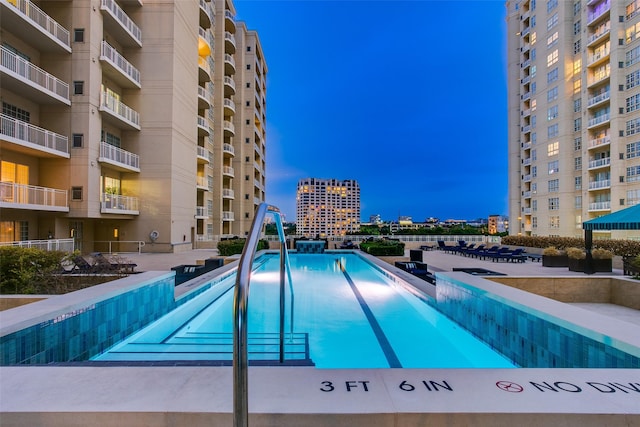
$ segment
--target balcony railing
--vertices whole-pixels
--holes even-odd
[[[42,90],[65,102],[66,104],[70,104],[69,95],[69,85],[65,82],[57,78],[11,51],[3,46],[0,46],[0,66],[11,73],[28,81],[33,85],[37,86]]]
[[[231,133],[235,133],[235,127],[233,123],[227,120],[224,120],[223,123],[223,129],[226,130],[230,131]]]
[[[595,33],[589,36],[587,42],[588,45],[599,39],[601,37],[610,32],[610,22],[607,22],[606,24],[598,28]]]
[[[530,157],[523,159],[522,165],[527,166],[531,164],[531,157]]]
[[[140,88],[140,71],[130,63],[114,48],[105,41],[102,41],[101,48],[101,59],[106,60],[131,80]]]
[[[523,198],[531,198],[531,191],[528,190],[528,191],[523,192]]]
[[[588,65],[591,65],[606,57],[610,54],[610,49],[608,48],[609,49],[604,49],[594,53],[594,54],[589,56],[588,61]]]
[[[523,213],[523,214],[528,215],[530,215],[532,211],[531,207],[526,207],[522,209]]]
[[[610,136],[605,136],[599,138],[593,139],[589,141],[589,148],[593,148],[601,146],[610,144],[611,140]]]
[[[224,76],[224,84],[232,88],[234,91],[235,92],[236,87],[235,82],[233,78],[229,76]]]
[[[227,31],[226,31],[224,35],[225,42],[226,41],[230,43],[231,43],[235,48],[236,44],[235,36],[231,33]]]
[[[110,112],[121,120],[139,130],[140,128],[139,121],[140,123],[139,113],[123,103],[117,98],[106,91],[101,91],[101,102],[100,106],[102,110],[105,110]]]
[[[588,127],[592,127],[609,121],[610,119],[610,113],[606,113],[601,115],[600,116],[589,119],[588,123]]]
[[[129,17],[120,7],[115,0],[101,0],[101,9],[108,11],[111,16],[123,27],[137,43],[138,45],[142,46],[141,34],[141,30]]]
[[[235,104],[231,99],[225,98],[224,99],[223,103],[224,107],[228,108],[233,111],[235,112]]]
[[[222,213],[222,217],[223,221],[233,221],[234,219],[234,212],[232,211],[223,211]]]
[[[233,189],[228,189],[224,188],[222,191],[222,196],[225,198],[233,199],[235,195]]]
[[[522,144],[522,146],[523,150],[527,150],[531,148],[532,147],[532,143],[530,142],[526,142]]]
[[[110,144],[104,141],[101,141],[100,146],[100,156],[99,161],[104,161],[106,160],[124,166],[125,168],[140,171],[139,166],[139,155],[127,151]]]
[[[228,63],[233,66],[234,70],[235,68],[235,61],[233,57],[229,54],[225,54],[224,56],[224,60],[227,64]]]
[[[9,3],[13,5],[33,23],[52,36],[57,40],[70,49],[70,35],[69,31],[53,19],[32,2],[28,0],[9,0]],[[29,31],[26,28],[25,31]]]
[[[590,181],[589,184],[589,190],[599,189],[608,188],[611,186],[611,181],[610,179],[606,179],[604,180],[600,180]]]
[[[118,213],[135,214],[139,213],[139,201],[137,197],[126,196],[107,193],[102,193],[101,212],[104,213]]]
[[[610,99],[610,91],[605,91],[607,92],[601,93],[588,99],[588,106],[590,107],[594,105],[604,101]]]
[[[204,147],[200,146],[197,146],[197,156],[207,161],[207,162],[211,162],[212,153]]]
[[[211,216],[211,215],[208,208],[204,206],[196,206],[196,211],[195,216],[199,218],[207,218]]]
[[[223,166],[223,174],[233,177],[235,176],[234,169],[233,167],[227,166]]]
[[[0,207],[7,208],[19,208],[37,210],[64,211],[69,212],[67,191],[58,189],[10,182],[0,182]]]
[[[531,181],[531,177],[532,178],[530,174],[527,174],[523,176],[523,180],[524,182],[528,182]]]
[[[197,234],[196,237],[196,241],[199,242],[205,242],[212,241],[213,239],[213,235],[211,234]]]
[[[223,145],[223,150],[226,154],[227,153],[234,155],[235,151],[234,147],[231,144],[225,143]]]
[[[196,186],[201,189],[208,190],[209,190],[210,187],[209,186],[207,177],[203,176],[197,176],[196,181]]]
[[[606,13],[609,12],[610,8],[610,1],[605,1],[607,2],[602,3],[594,10],[588,13],[588,25],[595,21]]]
[[[610,210],[611,208],[611,203],[610,201],[607,201],[603,202],[598,202],[590,203],[588,209],[589,211],[604,210]]]
[[[43,149],[48,152],[60,155],[65,157],[69,157],[68,137],[56,133],[19,120],[4,114],[0,114],[0,134],[6,138],[11,138],[28,146],[35,146],[36,149]]]
[[[595,160],[590,160],[588,164],[588,168],[591,169],[609,166],[611,162],[611,157],[605,157],[607,158],[602,158]]]

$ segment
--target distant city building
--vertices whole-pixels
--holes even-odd
[[[509,227],[509,222],[507,217],[500,215],[490,215],[488,219],[488,230],[489,234],[494,234],[507,232]]]
[[[359,231],[360,225],[360,189],[357,181],[353,180],[321,179],[315,178],[305,178],[298,181],[297,195],[296,233],[308,237],[323,237],[340,236],[353,232]]]
[[[380,215],[379,214],[375,214],[370,216],[369,223],[374,224],[382,224],[382,220]]]
[[[509,233],[516,235],[552,235],[582,237],[582,222],[640,203],[640,47],[638,43],[640,32],[640,3],[636,1],[591,0],[587,1],[565,1],[507,0],[508,144]],[[628,231],[596,231],[594,237],[626,238],[639,235]]]
[[[143,251],[171,252],[197,248],[214,248],[221,238],[248,234],[256,206],[265,200],[266,140],[266,64],[258,34],[236,19],[232,0],[169,1],[100,1],[71,0],[62,2],[9,0],[0,2],[2,21],[0,74],[2,103],[0,134],[1,159],[0,166],[0,243],[54,238],[73,238],[75,248],[83,252],[136,250],[144,244]]]

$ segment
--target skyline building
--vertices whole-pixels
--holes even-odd
[[[591,0],[587,1],[531,0],[507,0],[508,93],[509,225],[510,234],[531,235],[583,236],[582,222],[617,211],[640,202],[640,13],[640,1]],[[594,237],[629,238],[629,232],[595,232]]]
[[[74,238],[75,248],[81,251],[132,251],[144,243],[143,251],[172,252],[195,248],[215,247],[221,238],[246,235],[250,227],[256,205],[265,200],[266,98],[266,65],[258,34],[235,20],[235,8],[230,0],[199,1],[105,0],[97,3],[75,0],[64,2],[1,1],[0,68],[2,109],[1,124],[0,242],[63,238]]]
[[[316,178],[306,178],[299,180],[297,188],[296,230],[297,234],[312,238],[317,237],[323,238],[334,236],[343,236],[347,233],[359,231],[360,225],[360,190],[358,182],[354,180],[320,179]]]

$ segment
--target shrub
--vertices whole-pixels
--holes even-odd
[[[519,246],[535,248],[544,248],[553,246],[561,250],[570,247],[585,247],[585,243],[583,238],[569,237],[531,236],[506,236],[502,238],[502,244],[512,246]],[[610,251],[615,255],[627,257],[634,257],[640,255],[640,241],[633,240],[613,239],[599,239],[593,241],[593,248],[599,248],[606,249]]]
[[[244,248],[245,242],[246,244],[246,239],[232,239],[230,240],[220,241],[217,246],[220,256],[228,256],[232,255],[241,254]],[[262,239],[258,241],[257,250],[269,249],[268,241]]]
[[[592,250],[592,255],[594,259],[612,259],[614,254],[610,251],[605,249],[600,248],[596,248]]]
[[[25,248],[14,246],[2,246],[0,249],[0,293],[5,294],[24,294],[49,293],[48,287],[53,282],[53,273],[61,271],[61,263],[68,253],[60,251],[45,251],[40,249],[30,248]]]
[[[585,252],[581,249],[579,248],[571,247],[566,249],[567,256],[571,259],[584,259],[586,256]]]
[[[368,241],[360,243],[360,249],[372,255],[377,256],[404,256],[404,243],[399,241],[393,240],[384,240],[380,239],[378,240]]]
[[[556,248],[557,247],[552,246],[545,248],[543,251],[543,255],[546,256],[558,256],[562,253]]]

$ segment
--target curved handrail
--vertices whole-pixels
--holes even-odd
[[[284,269],[289,270],[287,249],[279,208],[262,202],[256,210],[252,224],[239,262],[234,293],[233,312],[234,321],[233,338],[233,390],[234,396],[233,404],[234,408],[233,421],[234,427],[248,427],[248,369],[247,338],[247,312],[251,270],[265,216],[268,212],[273,213],[275,217],[281,244],[280,281],[281,285],[280,320],[280,334],[281,348],[280,360],[283,361],[284,355],[284,321],[283,316],[284,310],[283,306],[284,280]],[[293,291],[291,283],[291,274],[288,270],[291,295],[291,314],[293,315]],[[293,326],[293,316],[291,322]]]

